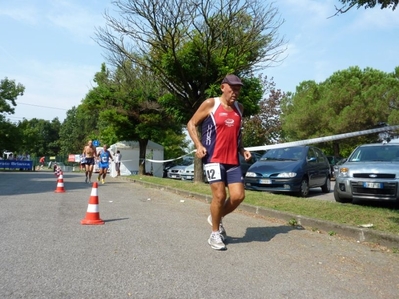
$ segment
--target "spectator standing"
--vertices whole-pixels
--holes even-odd
[[[39,159],[40,169],[44,169],[43,168],[45,164],[45,156],[43,156]]]
[[[115,167],[117,174],[117,176],[120,176],[120,168],[122,157],[122,156],[119,150],[118,149],[114,157],[115,159]]]

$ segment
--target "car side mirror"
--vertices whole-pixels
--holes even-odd
[[[316,157],[312,157],[308,159],[308,162],[316,162],[317,158],[316,160]]]

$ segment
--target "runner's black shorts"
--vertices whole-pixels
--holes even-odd
[[[87,158],[86,156],[86,160],[85,165],[95,165],[95,162],[93,157],[91,158]]]

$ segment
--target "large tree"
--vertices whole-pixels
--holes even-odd
[[[67,111],[66,117],[60,129],[60,139],[59,143],[61,148],[61,155],[76,154],[81,154],[84,146],[88,140],[97,139],[98,132],[97,127],[97,117],[98,115],[96,111],[91,111],[82,104],[80,106],[74,107]]]
[[[119,10],[118,18],[105,12],[107,26],[97,30],[97,41],[107,50],[110,61],[119,65],[127,59],[144,68],[150,68],[152,72],[174,97],[165,99],[165,102],[181,116],[181,122],[185,123],[206,97],[220,92],[218,87],[223,77],[229,72],[249,78],[255,69],[264,67],[278,60],[280,54],[284,51],[283,40],[278,38],[277,31],[282,22],[275,7],[260,0],[223,0],[219,1],[205,0],[176,0],[172,1],[148,0],[116,0],[112,2]],[[261,98],[247,98],[244,91],[241,98],[249,115],[259,111],[255,105]]]
[[[370,68],[362,70],[358,67],[351,67],[346,70],[336,72],[324,82],[318,83],[311,81],[307,81],[300,83],[295,92],[284,99],[282,107],[282,120],[284,132],[291,141],[320,137],[364,130],[374,128],[382,122],[387,123],[391,120],[398,120],[396,110],[399,104],[399,90],[398,67],[394,73],[387,73]],[[359,143],[378,141],[378,135],[367,135],[360,137],[340,140],[322,145],[326,149],[335,155],[346,155]]]
[[[227,73],[234,73],[242,78],[245,84],[239,100],[244,104],[246,116],[259,112],[258,103],[262,96],[260,82],[253,79],[253,72],[279,60],[279,56],[284,52],[284,42],[276,33],[283,21],[279,17],[278,10],[272,5],[260,0],[222,0],[218,1],[206,0],[169,0],[165,1],[155,0],[116,0],[112,2],[119,10],[119,16],[115,17],[105,12],[107,26],[97,30],[97,42],[107,50],[109,60],[118,66],[128,60],[144,69],[149,69],[154,76],[155,81],[160,82],[170,93],[161,98],[162,105],[176,116],[179,122],[184,125],[205,99],[210,96],[217,96],[220,92],[220,82]],[[202,165],[196,159],[195,181],[202,180]]]
[[[159,103],[159,98],[165,94],[165,89],[157,82],[153,80],[154,76],[149,71],[138,66],[133,65],[130,61],[126,61],[123,65],[117,67],[114,72],[109,71],[103,64],[101,72],[96,74],[95,79],[97,86],[89,92],[83,103],[91,111],[98,111],[98,118],[99,136],[103,143],[111,143],[124,140],[134,140],[139,142],[140,152],[140,158],[142,162],[139,166],[139,173],[144,175],[145,171],[146,150],[149,139],[158,143],[174,133],[180,133],[181,139],[184,139],[181,126],[176,121],[173,116],[166,111]]]
[[[18,150],[18,146],[19,140],[17,132],[18,131],[16,125],[9,121],[6,116],[10,114],[14,114],[16,104],[16,100],[18,96],[22,96],[25,88],[21,83],[16,84],[14,80],[10,80],[6,77],[0,81],[0,152],[1,150],[0,156],[2,156],[4,150],[14,151]]]
[[[21,141],[21,137],[18,130],[17,125],[13,123],[4,116],[0,114],[0,158],[3,157],[3,151],[11,151],[15,153],[19,150],[20,145]]]
[[[18,149],[22,152],[29,153],[31,156],[36,157],[44,155],[54,156],[60,154],[59,136],[59,132],[61,127],[61,123],[59,122],[58,118],[54,118],[51,122],[47,120],[32,118],[34,119],[29,120],[25,119],[18,123],[18,129],[21,136],[21,143]]]

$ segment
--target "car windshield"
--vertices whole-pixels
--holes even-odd
[[[304,155],[304,148],[302,147],[288,147],[286,148],[272,149],[267,151],[261,158],[260,160],[263,161],[269,160],[286,161],[284,160],[291,161],[295,161],[303,159]]]
[[[180,163],[178,164],[181,165],[188,166],[192,164],[194,160],[194,158],[192,157],[184,157]]]
[[[399,162],[399,146],[377,145],[375,146],[362,146],[357,148],[352,154],[349,159],[349,162],[362,162],[369,161],[367,162],[376,161]]]

